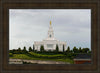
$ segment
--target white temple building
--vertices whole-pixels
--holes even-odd
[[[53,29],[51,24],[51,20],[50,23],[50,24],[48,32],[48,37],[42,41],[35,41],[34,44],[35,50],[36,50],[40,51],[40,47],[43,45],[45,50],[47,50],[45,51],[51,50],[51,51],[56,49],[56,45],[58,45],[59,51],[63,51],[63,48],[66,49],[66,42],[63,42],[58,40],[54,38],[54,34]]]

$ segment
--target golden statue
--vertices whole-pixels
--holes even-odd
[[[50,20],[50,24],[51,26],[51,22]]]

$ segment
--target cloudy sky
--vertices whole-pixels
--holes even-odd
[[[80,47],[84,48],[89,47],[87,48],[91,48],[91,10],[89,9],[10,9],[9,12],[9,27],[10,25],[9,34],[9,49],[12,49],[23,48],[25,45],[27,49],[34,44],[34,41],[41,41],[46,38],[47,38],[47,33],[49,28],[49,24],[50,20],[51,20],[55,38],[61,41],[65,41],[67,42],[67,46],[70,46],[71,50],[75,45],[78,49]]]

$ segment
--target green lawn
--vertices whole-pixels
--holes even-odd
[[[32,52],[27,53],[29,54],[13,54],[13,56],[9,58],[16,59],[22,59],[35,60],[43,60],[56,61],[60,61],[67,62],[73,64],[74,63],[72,59],[66,58],[65,55],[61,54],[48,55],[46,54],[40,54]]]

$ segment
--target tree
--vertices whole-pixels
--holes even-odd
[[[29,52],[32,52],[32,48],[30,46],[29,48]]]
[[[18,50],[14,49],[12,51],[13,54],[18,54]]]
[[[89,50],[88,53],[91,54],[91,50]]]
[[[18,53],[22,53],[21,50],[20,46],[18,49]]]
[[[41,45],[40,50],[42,52],[44,52],[44,47],[45,46]]]
[[[73,50],[70,50],[70,53],[73,53]]]
[[[79,52],[77,48],[75,47],[74,46],[73,51],[74,53],[78,53]]]
[[[66,51],[68,54],[70,52],[70,48],[69,45]]]
[[[11,49],[13,50],[9,50],[9,54],[10,53],[14,54],[15,49]]]
[[[82,53],[82,50],[80,46],[79,49],[79,53]]]
[[[90,48],[83,48],[82,51],[82,53],[88,53],[89,49]]]
[[[82,49],[82,53],[85,53],[85,49],[83,47]]]
[[[33,43],[33,53],[35,49],[34,44]]]
[[[89,48],[85,48],[87,54],[89,52]]]
[[[57,44],[56,46],[56,52],[58,53],[59,52],[59,48]]]
[[[24,52],[22,53],[27,53],[27,52],[25,45],[22,51]]]
[[[65,48],[63,44],[63,53],[65,50]]]

